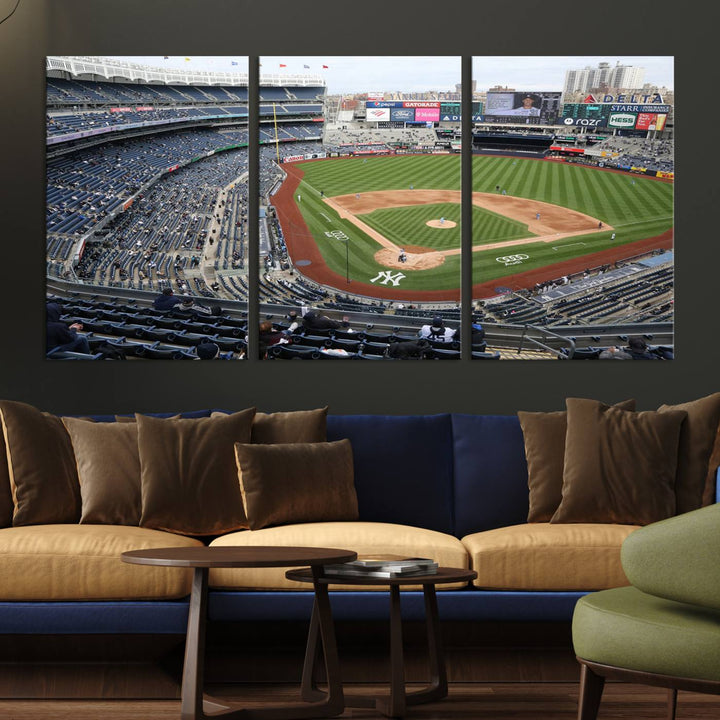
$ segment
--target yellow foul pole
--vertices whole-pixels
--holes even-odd
[[[280,164],[279,147],[279,142],[277,122],[276,108],[276,104],[273,102],[273,108],[274,126],[275,132],[276,152],[276,156],[278,165]]]

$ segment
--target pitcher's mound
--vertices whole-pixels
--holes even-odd
[[[425,270],[440,266],[444,263],[445,259],[443,254],[434,250],[425,248],[421,248],[422,252],[414,252],[410,251],[409,246],[405,248],[406,252],[406,259],[404,263],[399,260],[399,254],[397,250],[386,248],[381,249],[375,253],[374,257],[377,262],[383,266],[397,269],[416,270]]]
[[[443,222],[439,219],[434,219],[426,222],[427,226],[435,228],[451,228],[456,227],[457,223],[453,221],[445,219]]]

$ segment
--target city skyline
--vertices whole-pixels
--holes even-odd
[[[260,75],[296,75],[309,74],[321,76],[326,81],[328,94],[355,94],[369,92],[453,92],[461,76],[461,56],[260,56]],[[645,83],[674,90],[674,65],[672,56],[473,56],[473,77],[480,92],[495,86],[509,86],[521,90],[563,91],[566,70],[576,70],[602,62],[645,67]],[[113,56],[119,59],[155,67],[217,72],[247,72],[248,56]]]

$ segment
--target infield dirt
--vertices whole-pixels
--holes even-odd
[[[349,286],[345,277],[328,268],[294,199],[295,192],[304,174],[301,168],[289,163],[282,167],[287,173],[287,178],[273,199],[281,225],[296,231],[285,231],[285,239],[291,258],[309,260],[310,264],[302,268],[302,273],[319,283],[373,298],[425,302],[459,302],[460,288],[441,290],[406,290],[353,280]],[[554,241],[564,237],[597,231],[599,220],[569,209],[535,200],[485,193],[473,193],[473,204],[524,223],[536,237],[475,246],[473,250],[504,247],[532,242]],[[642,240],[527,271],[515,273],[473,286],[473,298],[479,299],[494,296],[499,286],[519,289],[532,287],[537,283],[619,260],[654,249],[672,249],[674,232],[670,230],[657,237]],[[361,192],[359,199],[354,194],[325,199],[328,204],[336,203],[347,219],[377,209],[432,202],[460,202],[460,191],[417,190]],[[410,265],[410,256],[429,259],[436,255],[444,260],[445,254],[460,254],[460,249],[439,252],[427,249],[422,253],[407,251],[411,246],[404,247],[408,256],[408,263],[398,263],[399,248],[364,223],[362,230],[384,246],[379,252],[388,251],[386,267],[414,269],[425,269]],[[431,194],[432,200],[422,196],[426,193]],[[605,223],[602,230],[612,230]]]

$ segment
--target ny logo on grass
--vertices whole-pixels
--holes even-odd
[[[369,281],[372,282],[380,281],[380,284],[386,285],[390,282],[392,282],[393,286],[398,286],[401,279],[406,277],[402,272],[398,272],[394,274],[388,270],[386,271],[380,271],[376,277]]]

